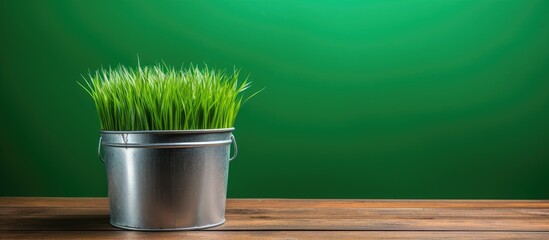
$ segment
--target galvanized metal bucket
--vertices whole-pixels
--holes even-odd
[[[224,223],[227,184],[229,161],[235,159],[237,152],[237,146],[232,132],[234,128],[222,129],[162,131],[101,131],[101,135],[98,150],[99,157],[105,164],[108,181],[108,192],[110,207],[110,223],[114,226],[125,229],[153,231],[172,230],[193,230],[217,226]],[[234,148],[234,156],[229,159],[231,142]],[[103,148],[103,157],[101,157],[101,148]]]

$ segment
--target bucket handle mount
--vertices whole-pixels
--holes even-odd
[[[105,163],[104,159],[101,154],[102,137],[103,136],[100,136],[98,146],[98,157],[100,161],[104,164]]]
[[[237,157],[238,153],[238,149],[237,145],[236,140],[233,134],[231,134],[231,140],[233,147],[233,156],[229,158],[229,161],[231,161],[235,159]]]

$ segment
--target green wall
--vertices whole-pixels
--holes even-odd
[[[97,159],[98,121],[93,104],[76,82],[90,70],[119,63],[136,66],[138,53],[142,64],[152,64],[163,59],[167,64],[204,63],[223,68],[241,67],[254,83],[255,89],[267,88],[243,108],[236,124],[240,155],[230,166],[229,197],[362,198],[549,198],[549,1],[517,0],[482,1],[474,0],[423,1],[395,0],[365,1],[133,1],[38,1],[0,1],[0,73],[1,129],[0,195],[5,196],[106,196],[106,181],[103,166]]]

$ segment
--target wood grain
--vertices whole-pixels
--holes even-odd
[[[541,200],[303,200],[281,199],[231,199],[227,201],[226,221],[224,225],[204,231],[184,232],[163,232],[151,233],[123,231],[109,225],[109,216],[108,201],[103,198],[0,198],[0,238],[11,239],[70,239],[74,238],[103,239],[126,238],[139,239],[143,238],[166,239],[185,237],[196,239],[252,239],[256,238],[277,239],[320,239],[324,238],[351,239],[363,238],[402,239],[549,239],[549,201]]]
[[[482,207],[499,208],[549,208],[549,200],[365,200],[343,199],[228,199],[227,204],[235,208],[239,208],[251,206],[268,206],[272,208],[285,208],[302,207],[321,208],[325,207],[334,208],[352,208],[356,207],[363,208],[376,208],[380,207],[387,208],[405,208],[409,207],[420,208],[426,207],[433,208],[447,208],[451,207],[456,208],[478,208]],[[0,207],[4,206],[15,207],[31,207],[35,206],[44,207],[82,207],[91,208],[95,207],[100,208],[108,207],[108,200],[105,198],[70,198],[36,197],[27,198],[25,197],[0,197]]]
[[[14,231],[16,232],[8,232],[4,235],[0,235],[0,239],[55,239],[59,240],[70,239],[103,239],[107,240],[116,239],[201,239],[238,240],[261,239],[339,239],[345,240],[368,239],[414,240],[421,239],[442,239],[485,240],[502,239],[506,240],[531,239],[549,239],[549,233],[543,232],[432,232],[410,231],[397,231],[393,232],[383,231],[201,231],[179,232],[142,232],[120,231],[62,231],[44,232],[40,231],[24,232]]]

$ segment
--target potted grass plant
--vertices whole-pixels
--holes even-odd
[[[176,230],[199,229],[220,225],[224,223],[227,182],[229,161],[236,157],[237,149],[235,139],[232,133],[235,120],[243,101],[242,93],[251,85],[245,80],[239,82],[239,71],[228,72],[204,67],[193,66],[177,69],[159,64],[154,66],[131,68],[121,66],[114,68],[102,69],[90,74],[81,85],[93,99],[98,114],[101,127],[98,154],[105,165],[108,182],[108,194],[111,213],[110,223],[116,227],[135,230]],[[230,144],[234,146],[233,157],[230,157]]]

